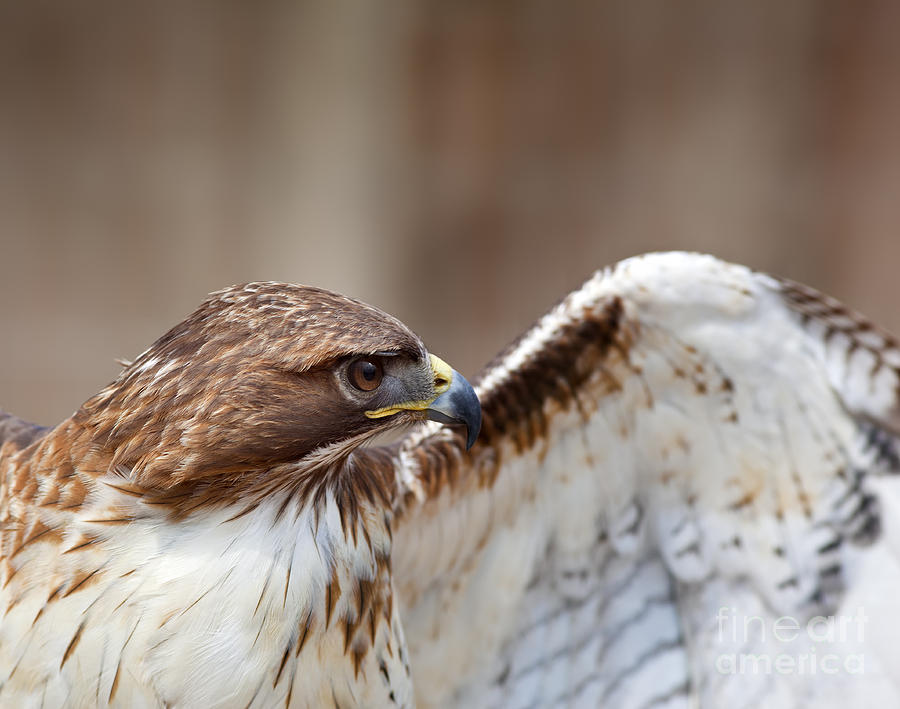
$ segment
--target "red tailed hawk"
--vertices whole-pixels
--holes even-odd
[[[693,707],[897,706],[900,614],[893,604],[900,584],[896,483],[880,473],[898,471],[900,352],[894,339],[842,305],[807,288],[703,256],[674,253],[637,257],[597,274],[558,305],[484,370],[473,389],[396,319],[357,301],[314,288],[258,282],[219,291],[125,368],[115,381],[55,428],[42,429],[9,416],[0,419],[0,559],[0,706],[243,707]],[[378,445],[379,433],[409,427],[398,443]]]

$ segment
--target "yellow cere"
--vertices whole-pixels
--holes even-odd
[[[370,418],[379,418],[410,410],[425,410],[440,395],[449,389],[452,383],[452,370],[448,364],[433,354],[429,354],[432,370],[434,374],[434,386],[435,396],[429,399],[416,400],[365,412],[366,416]]]

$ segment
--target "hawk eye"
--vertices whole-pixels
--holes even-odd
[[[375,389],[380,385],[383,375],[383,370],[380,362],[376,359],[357,359],[351,363],[348,369],[348,374],[351,384],[356,388],[363,391],[371,391]]]

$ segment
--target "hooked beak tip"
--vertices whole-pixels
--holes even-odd
[[[452,370],[452,380],[449,388],[435,399],[426,410],[426,415],[428,419],[447,424],[461,424],[466,426],[466,450],[471,449],[478,437],[481,428],[482,416],[481,405],[473,388],[465,378],[457,370]]]

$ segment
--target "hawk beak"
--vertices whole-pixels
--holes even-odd
[[[482,416],[480,403],[474,389],[460,373],[452,369],[444,361],[433,355],[429,355],[434,379],[435,398],[428,400],[411,401],[365,412],[368,418],[379,418],[392,415],[404,410],[424,412],[427,419],[446,424],[462,424],[467,427],[466,450],[470,449],[477,438],[480,431]]]
[[[438,358],[432,355],[432,363],[437,382],[439,377],[449,378],[449,386],[433,400],[425,410],[428,419],[447,424],[464,424],[467,430],[466,441],[466,450],[470,449],[477,438],[481,427],[482,413],[480,403],[474,389],[460,373],[452,369]]]

